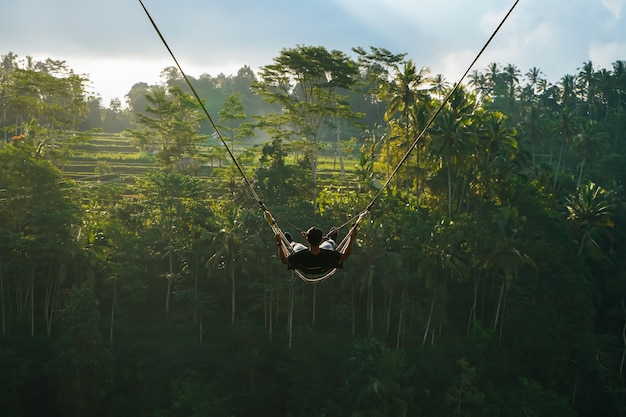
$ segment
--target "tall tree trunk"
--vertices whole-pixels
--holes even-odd
[[[2,335],[6,335],[6,327],[5,306],[5,299],[4,282],[3,275],[2,262],[0,259],[0,302],[1,306],[2,322]]]
[[[586,158],[583,158],[579,172],[577,183],[577,188],[579,188],[581,183],[584,167],[585,166]]]
[[[622,310],[624,313],[624,325],[622,328],[622,342],[624,342],[624,349],[622,352],[622,360],[620,361],[619,368],[619,376],[622,377],[624,376],[624,361],[626,361],[626,304],[624,304],[624,298],[622,295]]]
[[[35,317],[34,296],[34,277],[35,273],[34,270],[34,266],[31,270],[30,289],[30,301],[31,309],[30,313],[31,323],[31,336],[34,336],[35,326]]]
[[[111,303],[111,326],[109,329],[109,343],[113,343],[113,330],[115,327],[115,310],[117,310],[117,277],[116,277],[114,278],[113,279],[113,300]]]
[[[452,191],[451,172],[451,168],[449,164],[447,168],[448,180],[448,185],[447,183],[448,189],[448,214],[450,220],[452,217]]]
[[[272,343],[273,339],[273,296],[274,292],[273,285],[270,289],[269,299],[268,304],[269,304],[268,313],[268,318],[269,338],[269,342]]]
[[[351,289],[351,301],[352,307],[351,305],[352,319],[352,323],[351,332],[352,336],[354,336],[356,332],[356,309],[355,290],[353,286]]]
[[[199,343],[202,344],[203,344],[203,319],[202,315],[200,315],[199,320]]]
[[[368,283],[367,306],[368,330],[368,336],[373,335],[374,331],[374,302],[373,285],[374,269],[374,265],[370,265],[368,277]]]
[[[289,310],[287,323],[288,337],[288,348],[291,349],[292,345],[292,340],[293,332],[292,334],[293,326],[293,317],[294,301],[295,293],[294,295],[295,277],[295,273],[292,273],[291,283],[289,290]]]
[[[317,283],[313,283],[313,288],[312,307],[312,325],[315,326],[316,320],[316,307],[317,287]]]
[[[433,291],[433,293],[429,310],[429,315],[427,321],[426,327],[424,332],[422,344],[424,346],[426,342],[430,329],[432,321],[433,314],[435,301],[435,294]]]
[[[501,309],[504,296],[505,288],[506,277],[505,277],[501,285],[500,293],[498,301],[496,308],[494,319],[492,327],[492,330],[496,331],[499,322],[500,314]]]
[[[474,281],[474,290],[472,306],[470,309],[468,320],[467,329],[467,335],[469,336],[471,332],[475,327],[476,320],[477,300],[479,286],[480,280],[480,270],[475,272]]]
[[[236,280],[234,268],[231,272],[231,323],[233,324],[235,323],[236,305]]]
[[[59,275],[55,277],[53,273],[49,271],[44,301],[44,305],[46,325],[46,331],[48,336],[51,336],[51,331],[53,320],[57,306],[58,300],[58,296],[61,283],[61,279]]]
[[[166,293],[165,306],[165,310],[166,316],[169,316],[170,306],[170,300],[171,288],[173,277],[173,258],[171,249],[170,248],[169,255],[169,273],[167,286]]]
[[[385,301],[386,307],[385,328],[384,333],[386,337],[389,334],[391,322],[391,314],[393,302],[393,291],[389,290]]]
[[[399,350],[404,338],[405,326],[405,311],[407,299],[408,284],[406,282],[402,292],[399,311],[398,318],[398,326],[396,338],[396,349]]]
[[[555,173],[553,184],[553,189],[556,189],[562,158],[563,151],[565,143],[564,139],[561,144],[556,168]]]

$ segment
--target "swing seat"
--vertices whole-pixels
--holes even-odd
[[[298,277],[304,281],[313,283],[322,281],[333,275],[339,269],[343,267],[342,262],[339,265],[333,268],[313,268],[309,267],[305,268],[295,268],[289,264],[288,268],[292,270]],[[290,243],[283,232],[278,226],[270,212],[265,210],[264,216],[266,220],[270,225],[275,234],[281,236],[281,244],[284,250],[289,254],[295,253]],[[351,242],[351,235],[354,230],[358,230],[368,212],[367,210],[359,214],[356,221],[342,241],[337,245],[336,250],[343,251]]]

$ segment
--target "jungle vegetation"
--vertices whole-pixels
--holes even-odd
[[[274,238],[256,202],[175,68],[165,68],[160,85],[137,82],[122,102],[117,98],[106,107],[86,90],[88,78],[76,74],[62,61],[36,62],[7,53],[0,61],[0,379],[0,414],[7,416],[429,416],[626,416],[626,62],[617,60],[611,68],[597,68],[589,61],[552,84],[537,67],[524,72],[512,64],[493,63],[483,70],[474,70],[453,95],[376,201],[343,270],[319,284],[302,283],[278,261]],[[343,224],[368,205],[454,85],[406,56],[378,48],[356,48],[349,54],[312,45],[285,49],[257,74],[245,66],[234,76],[204,74],[191,80],[260,196],[286,231],[316,225],[326,229]],[[104,137],[129,149],[124,155],[90,150],[97,175],[85,180],[70,174],[82,148]],[[127,176],[118,173],[132,156],[145,162],[140,171]]]

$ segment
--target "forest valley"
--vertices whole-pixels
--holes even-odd
[[[105,107],[86,88],[88,78],[74,73],[63,61],[36,62],[8,53],[0,61],[0,311],[0,414],[4,416],[337,416],[626,417],[626,62],[617,60],[610,69],[597,69],[590,61],[552,85],[536,67],[524,74],[514,65],[491,64],[482,71],[474,70],[454,94],[376,202],[359,232],[350,258],[333,277],[316,284],[302,282],[278,260],[274,237],[251,193],[215,136],[221,132],[261,197],[286,232],[317,225],[325,231],[343,224],[367,207],[454,84],[404,56],[378,48],[356,48],[349,54],[313,45],[285,49],[257,74],[246,66],[233,76],[190,78],[219,127],[212,129],[175,67],[165,68],[159,85],[135,84],[122,103],[118,98]],[[126,144],[127,153],[95,149],[101,138]],[[78,161],[93,164],[89,178],[73,174]],[[123,171],[133,158],[146,162],[141,172]]]

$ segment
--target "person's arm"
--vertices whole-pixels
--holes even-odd
[[[277,233],[275,236],[277,243],[278,250],[280,259],[283,264],[288,264],[288,260],[283,248],[281,236]]]
[[[341,261],[347,260],[351,252],[353,243],[354,243],[356,234],[357,234],[357,230],[356,229],[351,231],[350,235],[350,239],[348,244],[341,254]]]

